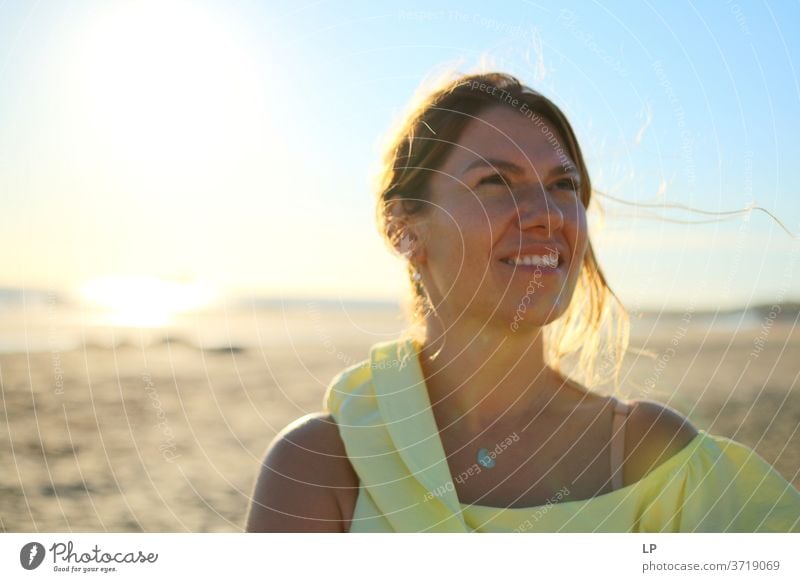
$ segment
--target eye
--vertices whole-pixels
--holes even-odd
[[[563,190],[578,191],[579,187],[579,181],[575,178],[561,178],[553,184],[556,189]]]
[[[495,185],[500,185],[504,186],[508,184],[507,183],[502,175],[498,173],[494,173],[479,180],[478,185],[488,184]]]

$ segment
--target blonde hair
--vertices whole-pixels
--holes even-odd
[[[526,116],[547,122],[564,140],[567,152],[581,177],[579,195],[586,210],[592,199],[591,183],[577,139],[567,118],[551,100],[521,83],[513,76],[499,72],[459,75],[441,80],[436,88],[420,94],[391,136],[383,157],[376,184],[377,222],[381,235],[394,251],[399,247],[404,232],[392,228],[391,202],[399,202],[405,215],[412,216],[425,212],[430,194],[426,188],[432,171],[440,166],[471,119],[490,106],[508,106],[523,111]],[[629,316],[623,305],[610,288],[597,262],[589,240],[579,279],[567,311],[544,329],[545,362],[562,375],[562,362],[569,357],[577,354],[577,372],[582,382],[589,387],[613,378],[616,393],[623,359],[629,343]],[[408,270],[412,293],[406,309],[411,325],[410,334],[418,334],[430,305],[423,286],[412,278],[413,267],[409,261]],[[607,328],[604,342],[601,334],[605,323]],[[597,362],[602,352],[602,363]]]

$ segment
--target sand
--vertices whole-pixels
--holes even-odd
[[[371,343],[388,339],[402,326],[395,311],[356,310],[345,315],[306,308],[287,326],[285,318],[251,318],[258,340],[247,342],[243,333],[232,349],[201,349],[191,333],[171,342],[126,338],[117,348],[88,341],[82,348],[0,354],[0,382],[4,412],[0,437],[0,531],[17,532],[203,532],[242,531],[259,463],[272,437],[292,420],[321,408],[324,388],[339,370],[366,357]],[[637,323],[636,338],[662,361],[629,357],[623,393],[630,398],[642,397],[664,402],[687,416],[698,428],[737,440],[753,448],[795,486],[800,486],[800,392],[798,385],[800,334],[790,322],[774,322],[767,331],[757,325],[735,333],[730,329],[709,333],[709,328],[694,321],[684,332],[678,319],[658,322],[650,339],[650,327]]]

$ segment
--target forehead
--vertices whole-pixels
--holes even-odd
[[[564,165],[565,161],[572,162],[565,140],[555,124],[540,116],[530,116],[510,107],[494,106],[481,112],[468,122],[458,140],[458,147],[453,148],[448,157],[446,165],[456,171],[464,169],[472,162],[481,158],[494,158],[514,162],[523,167],[532,166],[540,170],[547,171],[555,167]]]

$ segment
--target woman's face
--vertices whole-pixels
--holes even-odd
[[[558,318],[567,309],[578,279],[588,241],[585,209],[580,199],[578,185],[580,176],[561,136],[549,123],[536,124],[529,118],[510,108],[497,106],[485,110],[469,123],[441,166],[432,173],[428,185],[431,206],[423,223],[424,255],[420,265],[424,283],[439,313],[451,323],[460,317],[479,318],[480,323],[503,324],[515,331],[529,325],[542,326]],[[557,267],[549,261],[557,255]]]

